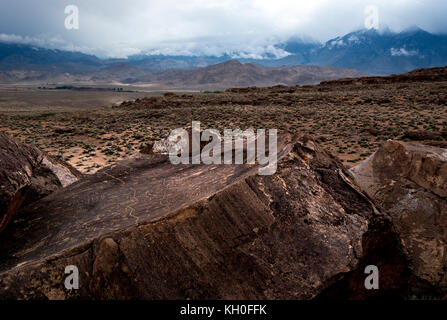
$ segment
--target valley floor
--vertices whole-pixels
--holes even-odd
[[[387,139],[416,140],[437,144],[446,144],[447,128],[447,78],[419,79],[392,77],[371,81],[367,79],[334,81],[312,86],[231,89],[223,92],[166,94],[162,96],[160,91],[124,93],[114,92],[82,92],[67,90],[60,91],[50,90],[38,92],[28,89],[0,90],[0,130],[17,137],[27,143],[33,143],[42,149],[65,160],[82,172],[92,173],[105,166],[127,157],[148,144],[167,136],[172,129],[191,125],[191,121],[201,121],[202,128],[231,129],[263,129],[275,128],[280,131],[303,132],[311,134],[325,147],[349,166],[355,165],[370,155]]]

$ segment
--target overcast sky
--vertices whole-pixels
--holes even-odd
[[[447,33],[447,1],[442,0],[245,0],[111,0],[1,0],[0,21],[0,40],[31,43],[40,46],[82,51],[105,57],[122,57],[143,52],[171,54],[203,54],[218,55],[226,52],[241,51],[254,57],[269,52],[280,56],[282,53],[270,45],[293,36],[307,36],[319,41],[324,41],[364,27],[365,7],[369,5],[378,6],[380,27],[386,26],[395,31],[417,26],[434,33]],[[79,9],[79,30],[67,30],[64,23],[67,16],[64,12],[66,5],[76,5]]]

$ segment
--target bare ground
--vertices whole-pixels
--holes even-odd
[[[190,125],[193,120],[202,122],[202,128],[230,129],[273,128],[283,131],[310,133],[333,154],[337,156],[348,166],[353,166],[369,156],[387,139],[409,140],[407,133],[412,130],[429,133],[428,137],[417,138],[422,141],[445,143],[447,128],[447,80],[442,77],[423,79],[397,78],[369,81],[334,81],[315,86],[279,86],[268,88],[249,88],[197,94],[182,93],[161,95],[159,90],[129,93],[109,92],[89,92],[42,90],[19,88],[15,92],[10,88],[0,90],[0,129],[67,161],[83,173],[92,173],[105,166],[127,157],[148,144],[167,136],[172,129]],[[117,105],[124,100],[131,101]],[[143,95],[152,97],[142,99]]]

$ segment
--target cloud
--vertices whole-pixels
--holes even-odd
[[[397,49],[395,48],[391,48],[390,51],[392,56],[408,56],[406,57],[418,55],[419,52],[416,50],[411,50],[409,51],[404,48]]]
[[[0,42],[9,43],[13,43],[30,45],[43,48],[52,49],[56,49],[70,51],[78,51],[90,54],[94,54],[97,50],[95,48],[91,48],[84,46],[76,46],[72,43],[66,41],[60,37],[51,37],[43,35],[38,37],[23,36],[11,34],[0,33]]]
[[[447,32],[447,19],[443,16],[447,9],[447,2],[443,0],[372,0],[368,1],[354,0],[274,0],[164,0],[132,0],[128,1],[116,0],[41,0],[37,1],[21,0],[2,0],[2,10],[0,14],[0,31],[5,39],[64,49],[69,48],[106,57],[125,57],[132,54],[148,52],[170,54],[206,54],[219,55],[236,52],[241,55],[253,57],[263,57],[267,55],[280,56],[287,54],[272,46],[273,43],[285,40],[293,36],[307,36],[320,41],[325,41],[363,27],[365,18],[365,7],[370,4],[379,7],[380,23],[398,31],[415,25],[432,32]],[[79,7],[79,30],[66,30],[64,24],[66,16],[64,12],[65,7],[72,4]]]

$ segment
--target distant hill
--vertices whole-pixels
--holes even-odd
[[[215,64],[231,60],[233,59],[230,56],[226,55],[220,57],[206,56],[175,56],[153,55],[138,55],[136,56],[130,56],[127,62],[130,65],[144,69],[150,70],[156,72],[160,72],[172,70],[190,69],[193,68],[204,67]]]
[[[113,65],[107,66],[97,71],[93,72],[90,76],[90,80],[95,81],[99,81],[104,82],[112,80],[115,80],[123,82],[132,82],[132,78],[133,79],[137,77],[140,77],[151,74],[150,71],[146,70],[123,63],[119,63]]]
[[[264,67],[258,64],[250,63],[243,64],[235,60],[229,61],[206,67],[187,70],[181,70],[165,72],[160,74],[150,75],[134,80],[134,82],[150,82],[176,87],[210,87],[221,88],[236,87],[259,86],[270,86],[278,84],[293,85],[315,84],[325,80],[330,80],[351,77],[365,76],[365,74],[353,69],[344,69],[333,67],[307,66],[283,67],[270,68]]]

